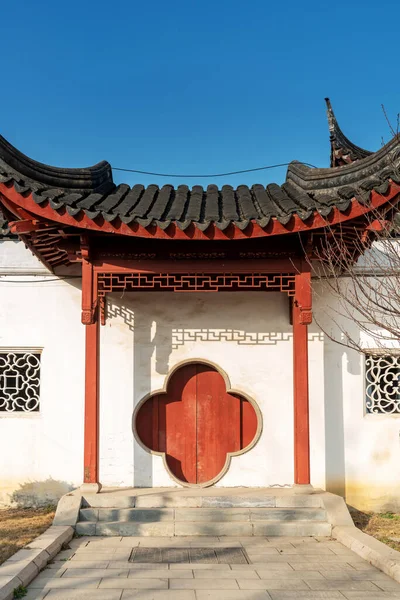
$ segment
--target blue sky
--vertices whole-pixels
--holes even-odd
[[[1,9],[2,80],[0,133],[25,153],[39,161],[66,167],[88,166],[106,158],[113,166],[171,173],[205,173],[237,170],[298,159],[319,166],[329,166],[329,142],[324,97],[329,95],[343,131],[357,144],[372,150],[379,148],[382,137],[391,138],[380,107],[383,103],[394,122],[400,107],[398,67],[398,26],[400,11],[398,2],[359,0],[332,3],[325,0],[270,2],[266,0],[201,0],[155,0],[151,2],[88,0],[62,2],[26,1],[4,2]],[[214,180],[168,179],[114,172],[115,182],[147,183],[229,183],[233,185],[284,181],[286,169],[275,170]]]

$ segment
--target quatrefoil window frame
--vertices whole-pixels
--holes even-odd
[[[203,488],[210,487],[222,479],[229,469],[233,458],[240,456],[250,451],[258,442],[261,436],[263,429],[263,420],[262,413],[256,401],[245,392],[236,388],[232,388],[228,375],[220,366],[213,362],[202,358],[195,358],[179,362],[169,371],[165,378],[163,387],[147,394],[139,401],[134,410],[132,420],[132,428],[134,437],[139,446],[148,453],[162,457],[164,467],[171,479],[181,486],[189,488]],[[167,462],[166,453],[154,450],[146,446],[142,441],[137,431],[136,422],[138,414],[142,406],[149,400],[155,396],[168,393],[168,385],[170,380],[178,370],[192,364],[200,364],[211,368],[218,372],[224,380],[226,389],[226,393],[238,396],[249,402],[253,408],[255,412],[257,420],[257,426],[255,434],[252,441],[245,447],[237,451],[231,452],[227,452],[224,466],[217,476],[207,482],[197,483],[191,483],[183,481],[177,477],[171,470]]]

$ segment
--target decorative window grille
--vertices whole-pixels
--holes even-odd
[[[366,407],[367,413],[384,414],[396,414],[400,413],[400,354],[376,354],[366,356],[365,366],[366,384]]]
[[[10,351],[6,352],[0,350],[0,412],[35,412],[39,411],[40,371],[40,354],[27,351],[23,352],[14,352]]]

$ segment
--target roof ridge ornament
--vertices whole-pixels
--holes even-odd
[[[331,153],[330,160],[330,167],[338,167],[355,162],[356,161],[365,158],[373,153],[357,146],[350,141],[343,133],[338,123],[329,98],[324,98],[327,106],[327,115],[330,134]]]

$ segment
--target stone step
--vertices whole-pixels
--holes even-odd
[[[84,494],[83,507],[100,508],[117,508],[122,509],[135,508],[275,508],[319,508],[323,505],[319,494],[300,495],[292,494],[272,495],[252,492],[248,494],[244,493],[237,494],[205,495],[196,494],[190,495],[168,492],[164,493],[149,493],[138,495],[129,495],[116,493],[98,494]]]
[[[326,510],[319,508],[216,508],[152,508],[148,509],[136,508],[123,509],[115,508],[86,508],[80,510],[80,522],[129,522],[146,523],[171,521],[180,522],[239,522],[277,521],[282,522],[299,520],[320,521],[326,521]]]
[[[78,522],[76,526],[76,533],[80,535],[122,536],[153,536],[162,537],[185,536],[229,536],[233,537],[250,536],[331,536],[331,525],[326,522],[295,519],[291,521],[259,520],[252,522],[248,521],[224,522],[209,522],[205,523],[184,521],[158,521],[154,522],[122,521],[107,522],[83,521]]]

